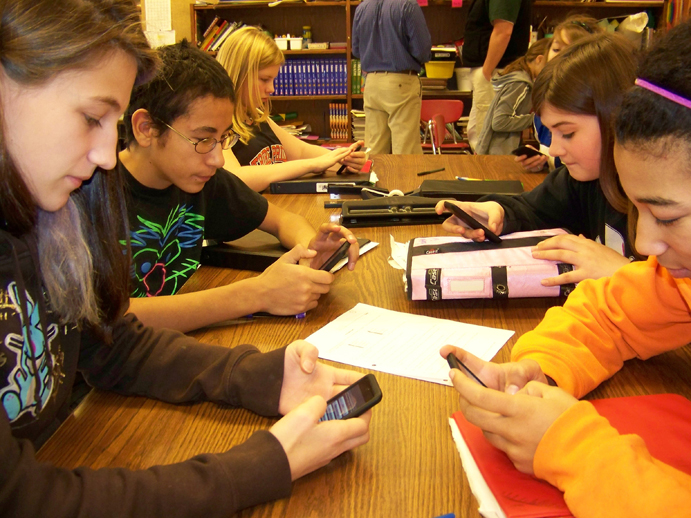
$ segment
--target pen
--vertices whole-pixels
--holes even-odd
[[[445,170],[445,167],[442,167],[442,168],[426,171],[421,172],[417,173],[417,176],[422,176],[435,173],[440,172]]]
[[[251,319],[254,317],[275,317],[280,318],[293,316],[291,315],[276,315],[266,312],[257,312],[246,316],[245,318]],[[294,314],[294,318],[301,319],[306,317],[306,312],[302,312],[295,315]]]
[[[449,365],[452,369],[456,369],[461,370],[460,367],[461,367],[471,375],[474,380],[487,389],[487,385],[479,379],[477,375],[470,370],[467,366],[452,353],[447,356],[447,361]]]
[[[482,179],[466,177],[461,177],[458,176],[454,177],[458,180],[463,181],[485,181]]]

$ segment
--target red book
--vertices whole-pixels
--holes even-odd
[[[599,414],[607,418],[612,426],[622,434],[635,434],[643,438],[649,451],[653,457],[681,471],[691,474],[691,401],[681,396],[673,394],[624,397],[589,401],[596,407]],[[479,428],[469,423],[460,412],[455,412],[453,418],[485,482],[507,518],[539,518],[572,517],[563,499],[563,493],[553,486],[532,476],[519,472],[513,465],[505,453],[497,449],[486,440]],[[464,464],[464,468],[468,473],[469,467]]]

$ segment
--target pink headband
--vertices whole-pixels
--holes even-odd
[[[691,100],[685,98],[679,95],[673,93],[665,89],[655,85],[643,79],[637,78],[635,81],[635,85],[648,90],[657,94],[665,98],[688,108],[691,108]]]

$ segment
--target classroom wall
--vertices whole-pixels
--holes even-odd
[[[176,41],[180,41],[184,38],[191,40],[192,38],[191,30],[190,5],[194,4],[196,0],[170,0],[171,4],[172,25],[172,29],[176,31]],[[141,0],[142,13],[142,17],[144,17],[146,0]]]

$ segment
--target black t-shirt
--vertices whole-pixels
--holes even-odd
[[[127,207],[130,229],[133,268],[131,296],[138,297],[175,294],[200,265],[202,243],[204,239],[227,241],[237,239],[258,228],[265,219],[268,209],[268,201],[250,188],[234,175],[220,168],[199,193],[193,194],[186,193],[174,185],[162,190],[145,187],[135,179],[123,165],[118,164],[128,187]]]
[[[232,148],[233,153],[238,160],[241,166],[254,165],[268,165],[287,161],[285,150],[282,144],[270,126],[267,122],[261,122],[258,132],[254,127],[254,134],[247,144],[238,141]]]
[[[510,40],[502,58],[496,67],[502,68],[525,54],[528,49],[530,38],[531,10],[531,0],[474,0],[470,7],[465,28],[462,58],[465,67],[479,67],[483,66],[488,50],[490,38],[493,29],[492,20],[505,20],[514,24]]]
[[[599,180],[583,182],[573,179],[564,165],[549,174],[541,184],[531,191],[516,196],[494,195],[486,196],[477,201],[494,201],[503,206],[505,213],[502,234],[540,229],[563,228],[576,235],[582,234],[586,237],[611,248],[626,257],[632,258],[633,254],[627,236],[627,215],[616,211],[608,202],[600,186]]]

